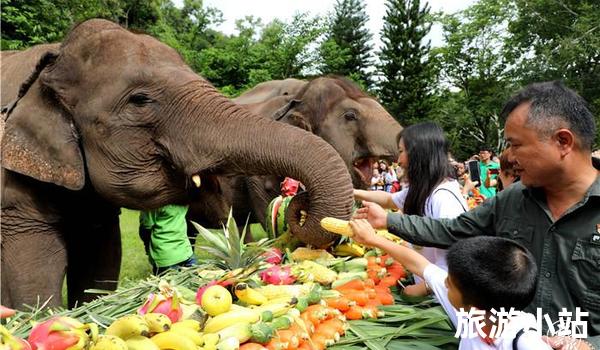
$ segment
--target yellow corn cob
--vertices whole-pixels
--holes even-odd
[[[292,271],[296,277],[297,276],[300,281],[304,282],[311,281],[315,281],[321,284],[331,284],[337,277],[337,273],[334,271],[318,263],[308,260],[306,260],[292,267]]]
[[[293,297],[299,297],[308,294],[313,286],[309,284],[299,284],[295,285],[267,285],[256,288],[257,292],[258,291],[270,300],[281,299],[285,298],[289,299]]]
[[[304,247],[300,247],[292,252],[291,257],[294,261],[298,261],[311,260],[311,261],[318,260],[325,260],[334,259],[333,255],[322,249],[312,249]]]
[[[350,237],[352,238],[353,232],[349,225],[348,221],[331,217],[326,217],[322,219],[320,223],[322,228],[333,233],[334,233]]]
[[[326,217],[321,220],[321,227],[331,232],[350,237],[352,237],[353,233],[348,221],[340,219],[330,217]],[[377,234],[397,243],[402,243],[403,241],[401,238],[390,233],[386,230],[376,230]]]

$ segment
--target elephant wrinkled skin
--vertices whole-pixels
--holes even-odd
[[[70,306],[90,298],[83,290],[91,288],[114,289],[118,279],[121,251],[118,221],[119,208],[150,209],[172,203],[187,203],[192,192],[206,198],[221,195],[216,178],[221,176],[274,174],[299,178],[308,188],[307,196],[297,201],[297,208],[308,212],[306,224],[291,227],[294,232],[325,242],[334,238],[320,229],[319,220],[326,215],[349,219],[352,202],[351,177],[338,153],[323,140],[305,131],[255,115],[222,96],[207,82],[192,71],[175,51],[150,36],[132,33],[109,21],[95,19],[84,22],[73,28],[62,44],[42,45],[17,53],[3,53],[1,106],[15,106],[7,116],[2,141],[2,252],[2,305],[17,307],[51,298],[49,305],[60,305],[62,280],[66,272]],[[197,174],[203,184],[197,190],[192,179]],[[296,147],[307,150],[306,155],[298,157]],[[325,161],[330,169],[320,167]],[[277,137],[263,138],[266,133]]]

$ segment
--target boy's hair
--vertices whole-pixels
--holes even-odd
[[[518,310],[525,308],[533,299],[536,290],[538,270],[532,254],[523,246],[512,240],[499,237],[480,236],[461,240],[452,245],[447,254],[448,274],[461,293],[464,303],[482,310],[499,310],[503,307],[507,311],[512,307]]]

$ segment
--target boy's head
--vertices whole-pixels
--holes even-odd
[[[533,257],[526,248],[514,241],[499,237],[480,236],[459,241],[450,247],[447,255],[449,300],[457,308],[466,308],[475,307],[481,310],[498,310],[503,307],[507,311],[512,307],[518,310],[525,308],[534,297],[537,283],[537,267]]]

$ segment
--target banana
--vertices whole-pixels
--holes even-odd
[[[185,325],[177,323],[176,323],[172,325],[171,330],[172,331],[190,339],[191,340],[198,346],[202,346],[204,342],[203,338],[201,333],[190,328]]]
[[[105,333],[107,335],[113,335],[125,340],[133,336],[139,335],[146,336],[149,334],[149,328],[145,320],[142,316],[138,315],[127,315],[118,319],[111,324],[107,329]]]
[[[256,290],[251,288],[245,283],[238,283],[234,289],[235,294],[238,298],[238,299],[247,304],[252,305],[261,305],[267,302],[267,298],[261,293]]]
[[[146,322],[151,333],[160,333],[169,330],[172,324],[171,319],[167,316],[163,314],[159,313],[148,313],[143,316]]]
[[[220,342],[217,344],[216,349],[219,350],[235,350],[239,349],[240,345],[240,341],[235,337],[230,337],[225,339],[224,339]]]
[[[149,339],[157,345],[159,349],[182,350],[196,350],[196,345],[193,341],[186,337],[180,335],[180,334],[170,330],[155,335]]]
[[[265,311],[270,311],[274,317],[278,317],[286,314],[297,302],[297,298],[293,297],[290,301],[285,302],[271,303],[260,306],[253,310],[260,312],[261,313]]]
[[[366,252],[364,247],[356,243],[345,243],[337,246],[334,250],[336,256],[351,256],[360,257],[364,256],[365,252]]]
[[[187,320],[182,320],[177,322],[174,324],[172,324],[172,326],[176,324],[189,328],[197,332],[200,332],[201,326],[200,322],[196,320],[190,319],[185,319]]]
[[[100,335],[97,340],[90,348],[90,350],[128,350],[128,346],[124,340],[116,336],[112,335]]]
[[[219,341],[220,340],[220,336],[216,333],[208,333],[204,334],[204,348],[206,349],[211,347],[214,348]]]
[[[159,350],[159,348],[153,341],[146,337],[140,336],[134,336],[126,340],[126,345],[127,343],[128,350]]]
[[[254,323],[260,319],[261,311],[256,311],[257,309],[252,310],[250,309],[245,310],[237,309],[215,316],[209,319],[206,323],[204,329],[204,333],[215,333],[226,327],[236,323],[247,322]]]

